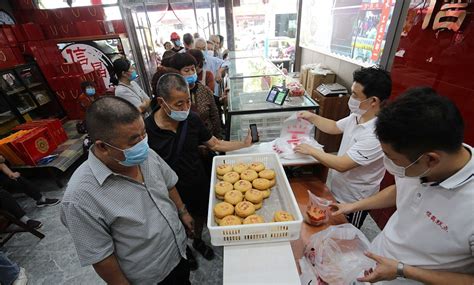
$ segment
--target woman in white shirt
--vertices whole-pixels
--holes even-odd
[[[138,77],[135,67],[131,63],[130,61],[124,58],[119,58],[113,62],[114,72],[115,73],[111,78],[110,82],[116,86],[115,91],[115,96],[120,97],[128,101],[138,108],[142,114],[147,115],[149,110],[150,102],[150,98],[140,87],[134,80]]]

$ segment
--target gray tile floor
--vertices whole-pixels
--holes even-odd
[[[90,285],[105,284],[95,273],[92,267],[80,267],[72,240],[67,230],[61,223],[59,217],[59,206],[36,208],[32,199],[25,197],[19,197],[18,200],[26,211],[29,217],[42,221],[44,225],[40,230],[47,236],[41,240],[28,233],[19,233],[9,240],[2,249],[9,258],[25,268],[31,285],[42,284],[48,285],[53,284],[85,284]],[[215,247],[216,256],[213,261],[208,261],[197,255],[198,261],[200,265],[198,270],[191,272],[191,278],[192,284],[222,284],[223,249]],[[46,197],[61,198],[64,192],[64,188],[59,190],[55,184],[45,179],[33,180]],[[368,216],[362,230],[371,241],[380,231],[374,221]],[[210,238],[206,231],[205,240]]]

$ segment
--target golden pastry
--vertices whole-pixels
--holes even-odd
[[[243,196],[242,192],[236,190],[232,190],[228,192],[227,192],[224,197],[225,202],[227,202],[233,205],[235,205],[243,200]]]
[[[226,174],[227,173],[232,171],[232,166],[228,164],[222,164],[217,166],[216,171],[217,175],[222,176]]]
[[[259,172],[265,169],[265,165],[261,162],[254,162],[250,164],[249,168],[254,171]]]
[[[262,216],[254,214],[249,216],[244,219],[243,224],[251,224],[264,223],[264,220]]]
[[[233,215],[229,215],[221,219],[219,223],[220,226],[228,226],[237,225],[241,225],[242,223],[241,219],[238,217]]]
[[[240,180],[236,182],[233,187],[234,187],[234,189],[242,192],[243,193],[247,192],[247,191],[252,189],[252,183],[248,181],[244,180]]]
[[[247,201],[242,201],[244,202],[239,202],[235,207],[235,214],[240,217],[242,218],[246,218],[246,217],[251,215],[255,213],[255,207],[252,203]]]
[[[261,191],[253,189],[251,189],[245,193],[245,199],[250,202],[254,204],[257,204],[262,202],[264,197],[264,195]]]
[[[270,181],[268,179],[262,178],[256,178],[252,183],[253,187],[258,190],[265,190],[270,188]]]
[[[275,177],[275,171],[271,169],[266,169],[264,170],[259,172],[259,176],[260,178],[264,178],[270,180],[274,179]]]
[[[233,184],[239,180],[240,178],[240,174],[236,172],[229,172],[224,175],[223,176],[223,180],[228,182],[232,184]]]
[[[241,179],[246,180],[251,182],[256,179],[258,178],[258,173],[256,171],[249,169],[244,171],[241,174]]]
[[[234,213],[234,207],[232,204],[225,202],[220,202],[222,203],[217,203],[214,208],[214,214],[216,218],[221,219],[226,216],[231,215]]]
[[[280,210],[282,211],[276,211],[274,214],[274,222],[279,222],[294,221],[294,217],[290,213]]]
[[[249,166],[247,164],[243,163],[239,163],[235,165],[234,164],[233,171],[238,173],[239,173],[239,174],[248,169]]]
[[[219,181],[215,186],[215,193],[217,198],[223,200],[226,193],[232,190],[233,190],[233,185],[230,183],[226,181]]]

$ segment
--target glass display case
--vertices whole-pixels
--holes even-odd
[[[287,97],[283,105],[274,104],[266,101],[268,93],[273,85],[278,86],[283,86],[294,79],[282,74],[277,67],[269,61],[262,58],[235,58],[231,60],[231,69],[238,70],[242,76],[230,78],[229,83],[229,89],[228,106],[226,123],[226,138],[232,140],[242,140],[246,137],[250,124],[256,124],[259,134],[260,142],[266,142],[271,141],[279,137],[282,124],[289,117],[297,111],[308,110],[318,111],[319,106],[306,92],[304,96],[296,97]],[[260,63],[261,68],[258,69],[252,68],[255,63]],[[244,70],[242,66],[253,66],[248,70]]]
[[[38,119],[52,117],[61,117],[65,114],[62,109],[49,89],[38,67],[33,63],[22,65],[9,69],[0,71],[0,126],[11,121],[16,120],[20,123],[25,122],[25,118],[32,119]]]
[[[229,78],[242,78],[251,77],[272,76],[284,75],[271,61],[262,57],[243,57],[241,58],[231,58],[230,60],[231,64],[229,70]]]

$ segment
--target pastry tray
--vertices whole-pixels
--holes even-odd
[[[260,154],[249,154],[217,156],[213,159],[207,224],[211,238],[211,243],[215,246],[220,246],[274,242],[278,242],[298,239],[300,235],[301,227],[303,219],[294,195],[277,154],[273,153],[264,153]],[[262,208],[255,213],[264,217],[265,223],[244,225],[228,226],[220,226],[215,222],[213,209],[216,204],[222,201],[215,197],[214,187],[218,181],[216,171],[217,166],[224,163],[232,165],[239,163],[251,163],[254,162],[260,162],[264,163],[267,169],[274,169],[276,176],[276,185],[272,188],[272,192],[269,198],[264,200]],[[287,222],[273,222],[273,213],[279,210],[283,210],[292,214],[295,220]]]

